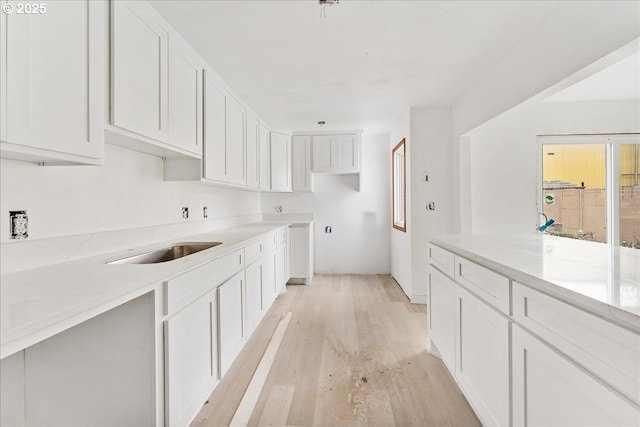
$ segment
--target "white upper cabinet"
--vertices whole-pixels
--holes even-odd
[[[204,121],[204,156],[203,179],[239,186],[246,186],[245,151],[245,107],[221,88],[222,84],[212,71],[205,70]]]
[[[181,37],[146,1],[113,1],[111,9],[111,65],[110,110],[109,123],[106,128],[106,142],[168,158],[202,158],[202,71],[205,63],[199,56]]]
[[[169,139],[171,143],[188,151],[198,156],[202,156],[202,136],[203,132],[202,107],[203,98],[202,77],[203,66],[199,57],[184,43],[174,37],[169,39],[169,94],[168,103],[169,109],[168,113],[169,123]]]
[[[336,174],[349,173],[358,173],[360,170],[360,143],[358,135],[354,134],[346,135],[316,135],[312,137],[312,172],[319,173],[332,173]]]
[[[333,152],[335,148],[332,143],[333,136],[322,135],[320,136],[314,136],[312,144],[313,154],[313,164],[312,162],[313,172],[330,172],[335,169],[334,157]]]
[[[341,172],[358,172],[360,168],[359,161],[359,146],[356,135],[336,135],[334,138],[335,151],[336,155],[335,164],[336,171]]]
[[[245,109],[237,100],[230,96],[226,96],[226,168],[227,182],[235,184],[242,185],[246,185],[245,164]]]
[[[108,8],[106,2],[83,0],[31,5],[41,12],[36,14],[0,13],[0,93],[3,97],[0,109],[0,141],[1,157],[6,158],[48,163],[85,164],[99,164],[103,156],[104,129],[105,59],[106,48],[105,31]],[[16,10],[25,3],[9,1]]]
[[[260,176],[260,172],[259,168],[260,164],[259,159],[259,141],[260,125],[258,119],[253,115],[247,112],[246,131],[246,185],[251,188],[259,188],[260,184],[259,180]]]
[[[168,32],[155,20],[150,6],[144,2],[112,1],[112,34],[111,58],[112,64],[111,119],[113,125],[144,136],[161,141],[167,141],[168,123],[167,99],[168,87]]]
[[[205,179],[220,181],[225,182],[226,161],[225,157],[226,135],[225,105],[226,99],[225,95],[214,83],[214,79],[209,76],[205,69],[205,93],[204,97],[205,101],[205,112],[204,121],[205,131],[203,164],[203,175]]]
[[[291,157],[290,153],[291,141],[291,136],[276,132],[271,132],[270,136],[271,170],[271,187],[272,191],[281,192],[291,192]]]
[[[292,143],[291,147],[292,151],[292,191],[309,192],[313,191],[312,186],[311,163],[311,136],[294,136],[292,139]]]
[[[259,187],[263,190],[270,190],[271,186],[271,164],[270,141],[270,133],[268,129],[262,125],[260,125],[259,136]]]

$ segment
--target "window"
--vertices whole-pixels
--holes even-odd
[[[393,221],[393,228],[406,232],[406,167],[405,144],[405,139],[403,139],[392,149],[392,187]]]
[[[596,135],[550,136],[540,137],[542,144],[542,170],[541,213],[556,222],[547,228],[548,233],[560,236],[606,243],[640,250],[640,189],[639,185],[640,135],[629,134],[625,135]]]

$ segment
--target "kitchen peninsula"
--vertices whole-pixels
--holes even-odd
[[[632,249],[545,235],[517,236],[473,235],[449,235],[429,239],[428,330],[430,351],[441,357],[481,419],[485,424],[520,425],[547,425],[551,423],[580,424],[635,425],[640,419],[640,290],[638,286],[640,273],[640,256]]]

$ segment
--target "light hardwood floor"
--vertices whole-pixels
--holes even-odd
[[[192,426],[224,426],[229,425],[257,366],[283,313],[291,312],[292,316],[249,422],[249,426],[478,426],[478,420],[441,361],[426,352],[426,305],[411,305],[398,285],[387,275],[316,275],[311,285],[290,285],[274,304],[230,369],[195,419]]]

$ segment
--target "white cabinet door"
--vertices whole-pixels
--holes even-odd
[[[47,8],[37,15],[18,14],[18,11],[27,6],[36,8],[39,4],[11,1],[1,3],[13,6],[15,13],[11,14],[0,13],[0,89],[3,105],[0,109],[0,145],[2,157],[36,161],[98,163],[103,154],[104,130],[104,112],[105,28],[107,9],[105,2],[83,0],[41,4]]]
[[[225,181],[226,173],[226,162],[225,158],[226,132],[225,94],[214,83],[213,78],[209,78],[205,69],[205,124],[203,167],[204,178],[219,181]]]
[[[291,150],[292,148],[292,191],[308,192],[312,192],[311,157],[311,137],[307,136],[294,136],[292,139]]]
[[[265,311],[270,307],[274,300],[276,295],[276,262],[277,264],[276,250],[274,249],[266,255],[263,260],[263,270],[262,293],[262,305]]]
[[[243,294],[244,270],[234,276],[218,287],[218,322],[219,344],[219,368],[220,378],[224,375],[244,344],[244,315]]]
[[[168,32],[154,20],[150,5],[144,2],[122,1],[112,1],[112,42],[111,46],[112,94],[112,123],[119,127],[159,141],[167,141],[168,110],[167,105],[168,81],[167,77],[168,63]]]
[[[457,298],[457,285],[450,279],[438,270],[430,265],[428,266],[428,324],[430,339],[437,349],[443,361],[451,372],[455,372],[455,356],[456,352],[455,343],[456,330]]]
[[[538,340],[518,326],[513,326],[513,425],[521,426],[638,426],[640,421],[640,413],[637,407],[606,386],[600,381],[595,379],[572,361]]]
[[[359,169],[359,162],[358,147],[356,135],[336,135],[334,138],[335,149],[333,151],[336,157],[334,161],[335,169],[341,172],[357,172]]]
[[[169,96],[168,100],[169,110],[168,114],[169,120],[169,139],[171,144],[184,149],[198,156],[202,156],[202,63],[195,53],[182,42],[174,38],[169,41]]]
[[[498,425],[507,426],[510,422],[510,372],[509,365],[510,343],[510,320],[462,288],[458,286],[458,320],[456,347],[456,376],[469,401],[484,425]]]
[[[286,192],[291,192],[291,163],[290,150],[291,140],[288,135],[272,132],[270,140],[271,150],[271,188],[273,191]]]
[[[260,124],[256,117],[247,112],[246,135],[246,185],[251,188],[260,188],[259,151],[260,151],[259,142]]]
[[[246,181],[245,168],[245,109],[239,102],[232,97],[227,95],[226,101],[226,172],[227,182],[240,185],[245,185]]]
[[[271,164],[270,141],[270,134],[267,128],[260,124],[259,139],[259,185],[262,190],[271,190]]]
[[[355,173],[359,172],[360,166],[360,152],[358,136],[354,134],[346,135],[318,135],[312,137],[312,171],[319,173],[333,173],[338,174],[345,173]]]
[[[209,292],[173,316],[165,322],[165,390],[166,414],[169,425],[188,425],[196,414],[215,385],[218,379],[217,342],[217,316],[216,289]]]
[[[246,335],[250,336],[261,319],[263,314],[262,296],[263,278],[263,260],[261,259],[248,266],[245,271],[246,281],[245,289],[246,323]]]
[[[310,268],[310,236],[309,225],[304,226],[294,226],[290,227],[290,232],[289,236],[290,240],[290,278],[301,278],[306,279],[311,275]]]
[[[312,172],[330,172],[335,169],[334,160],[332,137],[327,135],[320,136],[313,136],[312,141]]]
[[[287,251],[287,243],[279,244],[276,249],[276,272],[275,276],[276,280],[276,293],[280,293],[284,291],[286,284],[290,277],[289,275],[287,259],[288,254]]]

